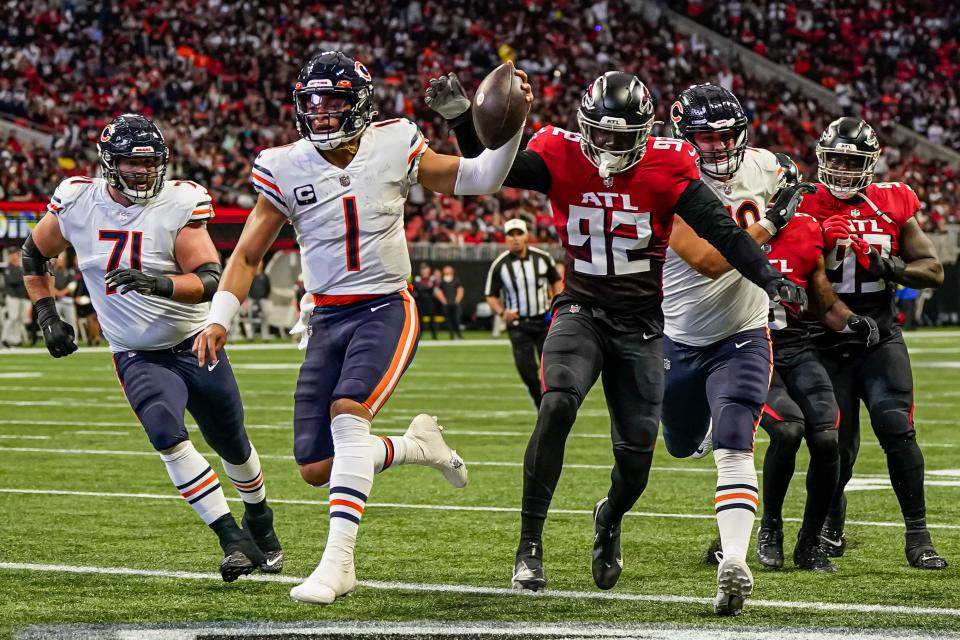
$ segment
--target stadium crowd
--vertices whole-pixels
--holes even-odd
[[[957,38],[960,27],[960,10],[956,3],[933,0],[914,0],[907,2],[892,0],[837,0],[769,1],[686,0],[686,13],[691,17],[775,62],[782,64],[834,91],[845,107],[856,101],[865,108],[864,117],[877,123],[896,121],[928,137],[934,142],[955,148],[960,147],[960,47]]]
[[[103,125],[115,114],[135,110],[157,120],[173,151],[168,175],[196,180],[209,187],[219,206],[251,207],[255,197],[248,181],[250,163],[260,149],[296,139],[289,89],[309,51],[342,47],[368,64],[377,81],[377,103],[381,118],[403,116],[418,122],[436,149],[451,152],[454,144],[441,119],[428,110],[421,97],[428,78],[454,70],[471,90],[492,67],[511,57],[530,74],[537,97],[528,134],[549,123],[573,129],[581,91],[594,76],[613,67],[635,72],[654,91],[660,120],[664,120],[674,96],[690,84],[712,81],[735,91],[752,119],[752,144],[791,154],[811,177],[814,171],[813,142],[833,115],[783,85],[752,82],[746,70],[730,65],[698,38],[682,36],[657,12],[631,17],[626,2],[578,0],[551,3],[491,1],[412,0],[385,5],[371,0],[305,5],[296,2],[167,0],[154,3],[128,0],[96,7],[79,3],[16,3],[0,31],[0,112],[27,126],[52,133],[52,149],[31,146],[11,138],[0,142],[0,200],[45,200],[63,176],[96,172],[95,142]],[[534,237],[543,243],[556,240],[544,197],[507,188],[499,196],[462,199],[432,196],[415,187],[407,207],[408,240],[472,244],[502,240],[502,221],[519,214],[532,223]],[[927,204],[923,220],[931,231],[960,216],[960,193],[948,167],[921,163],[909,150],[887,145],[879,172],[884,178],[907,180]],[[690,1],[688,12],[700,5],[706,17],[715,3]],[[876,120],[882,139],[891,117]],[[741,6],[739,15],[747,15],[746,3],[718,3]]]

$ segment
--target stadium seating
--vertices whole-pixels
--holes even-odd
[[[0,113],[19,123],[52,134],[52,149],[31,146],[10,138],[0,144],[5,171],[0,174],[0,200],[44,200],[65,175],[95,173],[95,140],[106,120],[124,111],[139,111],[158,120],[173,150],[169,174],[207,184],[220,206],[251,207],[255,196],[247,184],[250,163],[261,148],[295,140],[289,88],[305,55],[315,49],[345,46],[368,63],[378,82],[377,100],[381,117],[405,116],[419,122],[436,149],[455,149],[442,123],[427,109],[420,96],[428,78],[454,69],[471,88],[500,60],[512,58],[531,74],[537,98],[529,132],[549,123],[575,128],[574,114],[581,92],[591,78],[612,67],[623,68],[639,75],[655,94],[660,121],[678,92],[690,84],[712,80],[738,93],[752,120],[752,144],[791,154],[812,177],[814,139],[834,114],[824,113],[819,106],[783,85],[753,82],[746,70],[731,66],[696,37],[682,36],[662,17],[630,15],[626,2],[572,1],[553,6],[504,2],[413,2],[385,5],[368,0],[304,9],[296,3],[254,0],[255,11],[239,10],[236,2],[223,1],[204,11],[193,3],[168,0],[155,3],[125,2],[99,9],[53,8],[43,4],[19,3],[0,37]],[[414,191],[407,210],[407,237],[412,241],[471,243],[497,241],[504,216],[523,215],[534,224],[539,241],[555,240],[543,196],[507,189],[497,197],[457,200]],[[948,167],[922,163],[907,150],[888,146],[879,171],[887,179],[907,179],[928,206],[923,220],[932,231],[958,218],[960,195]],[[700,19],[727,11],[706,0],[687,4],[688,14],[703,8]],[[762,30],[767,23],[751,19],[730,34],[744,42],[743,25]],[[110,36],[110,25],[124,25],[123,33],[139,32],[138,37]],[[106,55],[96,59],[87,53],[102,47]],[[882,135],[889,118],[877,116]],[[792,49],[788,42],[776,51]]]

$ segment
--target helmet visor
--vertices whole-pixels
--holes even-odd
[[[584,152],[593,164],[612,173],[622,172],[633,166],[642,159],[653,123],[653,117],[643,124],[631,125],[623,123],[613,122],[614,118],[604,118],[605,122],[590,119],[581,112],[578,112],[578,120]]]
[[[354,96],[352,92],[334,91],[314,91],[295,91],[295,102],[297,113],[303,120],[312,134],[331,134],[339,131],[349,116],[354,107]]]

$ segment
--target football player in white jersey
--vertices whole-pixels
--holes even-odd
[[[745,560],[758,503],[758,489],[753,457],[754,435],[769,386],[772,369],[772,353],[767,323],[770,302],[764,292],[730,268],[721,255],[678,217],[674,224],[663,273],[665,330],[664,363],[666,378],[662,422],[667,449],[674,457],[703,456],[712,446],[717,469],[715,508],[724,554],[718,573],[718,594],[713,608],[720,615],[736,615],[752,591],[753,578]],[[772,152],[747,147],[748,120],[734,94],[718,86],[707,84],[686,88],[670,108],[675,137],[687,140],[698,150],[703,181],[713,190],[738,224],[761,244],[769,240],[792,216],[806,185],[784,187],[781,181],[783,170]],[[775,203],[766,205],[779,192]]]
[[[407,287],[410,265],[403,225],[404,204],[410,187],[417,182],[431,191],[459,195],[493,193],[500,188],[520,144],[520,131],[506,144],[470,160],[432,152],[415,124],[402,118],[373,123],[373,80],[364,65],[341,52],[328,51],[311,58],[302,69],[293,92],[300,142],[262,151],[253,164],[252,183],[259,195],[213,301],[208,326],[194,344],[200,366],[215,361],[242,299],[247,295],[256,267],[286,222],[293,223],[300,246],[305,285],[317,303],[308,327],[309,340],[297,383],[294,414],[294,453],[304,480],[314,486],[330,485],[329,536],[319,566],[304,583],[291,589],[291,597],[301,602],[328,604],[354,590],[356,583],[353,554],[359,524],[375,473],[392,465],[412,463],[435,467],[457,488],[468,480],[463,462],[445,443],[434,417],[418,415],[404,436],[376,438],[370,434],[371,420],[386,402],[415,353],[419,335],[419,315]],[[523,82],[528,104],[533,100],[528,84]]]
[[[63,181],[53,194],[47,212],[24,244],[24,279],[49,351],[56,358],[76,351],[73,329],[57,315],[47,270],[47,260],[72,245],[104,333],[110,344],[118,378],[127,398],[178,491],[218,536],[224,555],[219,570],[227,583],[258,568],[274,574],[282,569],[283,553],[273,527],[258,456],[244,429],[242,405],[237,385],[225,353],[219,352],[219,365],[198,369],[190,350],[193,338],[202,329],[221,274],[219,256],[204,225],[214,216],[209,193],[195,182],[164,180],[169,153],[157,125],[141,115],[123,114],[103,129],[98,146],[102,178],[74,177]],[[216,473],[190,441],[184,422],[184,410],[190,411],[206,440],[221,458],[224,469],[245,503],[242,530],[231,513]]]

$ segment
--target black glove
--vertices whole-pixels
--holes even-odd
[[[766,210],[764,217],[771,222],[778,231],[787,225],[794,215],[803,195],[816,192],[816,188],[811,183],[800,183],[795,185],[785,187],[780,190],[779,194],[773,204]]]
[[[782,302],[788,304],[799,305],[800,312],[807,307],[807,298],[806,291],[801,287],[786,278],[781,276],[773,279],[767,282],[764,288],[772,302]]]
[[[142,295],[150,295],[168,298],[173,296],[174,288],[172,279],[164,276],[157,276],[149,275],[135,269],[115,269],[106,274],[106,286],[113,288],[120,288],[120,294],[126,294],[133,290]]]
[[[73,327],[62,319],[57,312],[55,302],[52,297],[47,297],[38,301],[35,305],[35,312],[38,324],[42,330],[45,344],[50,354],[56,358],[66,356],[76,351],[78,347],[75,341],[75,333]]]
[[[443,77],[431,79],[425,94],[425,102],[432,110],[438,113],[446,120],[453,120],[467,111],[470,107],[471,103],[457,76],[452,72]]]
[[[903,276],[906,266],[905,262],[898,256],[893,256],[885,257],[880,254],[875,247],[870,247],[868,252],[858,255],[857,258],[863,268],[871,275],[886,281],[899,283]]]
[[[871,316],[852,315],[847,322],[847,327],[855,333],[866,339],[866,346],[871,347],[875,345],[879,342],[879,331],[877,323]]]

